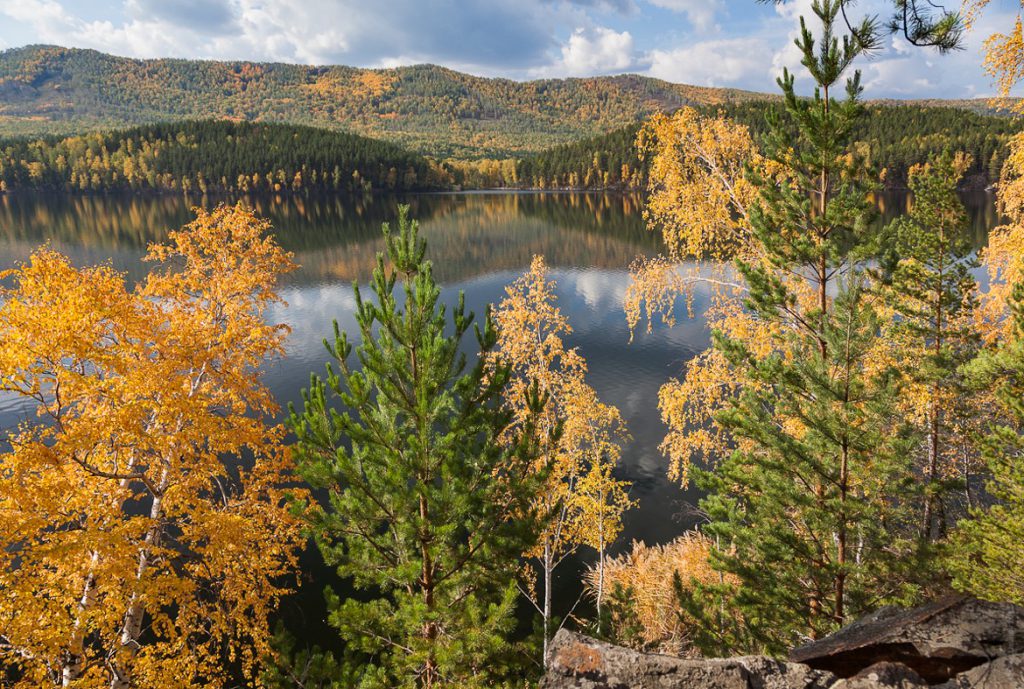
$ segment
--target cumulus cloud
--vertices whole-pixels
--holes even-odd
[[[721,0],[647,0],[654,6],[680,13],[685,14],[694,27],[699,30],[706,30],[712,27],[717,14],[721,9]]]
[[[649,54],[650,66],[648,73],[652,76],[668,81],[706,86],[731,86],[748,85],[755,88],[764,83],[766,58],[771,55],[771,48],[759,39],[735,38],[704,41],[673,50],[654,50]]]
[[[597,27],[589,30],[581,28],[576,29],[561,50],[561,61],[554,66],[545,68],[542,72],[563,74],[569,76],[584,76],[614,72],[620,72],[630,69],[636,62],[633,38],[628,31],[619,32],[603,27]]]
[[[137,21],[160,21],[169,23],[177,27],[204,33],[218,33],[233,29],[235,25],[235,17],[229,0],[126,0],[126,10],[128,15]]]
[[[83,18],[66,0],[23,0],[0,3],[0,13],[31,28],[37,40],[81,47],[88,47],[135,57],[177,57],[272,60],[321,64],[337,62],[375,66],[401,56],[417,61],[430,61],[483,71],[536,68],[548,63],[558,46],[552,31],[556,20],[583,11],[573,3],[526,0],[513,3],[467,0],[451,6],[413,0],[381,0],[371,3],[352,0],[126,0],[121,15],[100,20]]]
[[[131,0],[0,0],[0,46],[42,42],[89,48],[132,57],[175,57],[277,61],[316,64],[345,64],[374,67],[430,62],[481,75],[517,78],[577,76],[637,71],[675,82],[775,91],[774,79],[786,66],[798,76],[797,87],[802,94],[811,91],[794,42],[801,15],[810,17],[811,0],[790,0],[781,4],[713,0],[375,0]],[[990,94],[993,88],[981,69],[983,37],[1013,25],[1014,7],[987,7],[974,31],[967,35],[967,49],[945,57],[910,45],[894,36],[875,57],[859,61],[868,97],[970,97]],[[854,12],[886,18],[892,11],[892,0],[860,0]],[[656,8],[678,13],[678,24],[668,21]]]

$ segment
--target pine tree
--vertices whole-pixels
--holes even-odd
[[[346,643],[346,663],[362,673],[361,687],[490,686],[501,674],[517,595],[515,576],[519,556],[530,544],[536,524],[530,502],[545,474],[528,471],[534,457],[525,441],[507,445],[501,441],[512,419],[499,403],[510,372],[504,367],[488,363],[497,338],[488,313],[483,328],[475,327],[481,356],[470,371],[460,344],[474,322],[460,298],[448,317],[416,226],[401,207],[397,235],[384,225],[388,260],[379,253],[371,284],[377,301],[367,301],[356,287],[356,315],[362,342],[354,351],[361,368],[350,363],[353,347],[346,334],[337,331],[328,349],[341,371],[328,367],[326,381],[312,375],[302,414],[292,412],[301,475],[315,488],[328,491],[328,504],[309,509],[309,527],[326,561],[354,582],[360,596],[342,601],[328,590],[329,619]],[[344,404],[344,412],[329,407],[328,395]],[[533,395],[530,403],[539,411],[544,402]]]
[[[952,491],[960,484],[967,487],[962,458],[972,451],[966,446],[971,418],[979,413],[970,404],[971,397],[960,368],[975,356],[980,343],[973,317],[976,283],[970,271],[977,265],[968,236],[968,221],[962,204],[956,194],[956,184],[972,162],[969,156],[945,154],[910,170],[909,184],[914,195],[911,212],[889,224],[897,257],[886,296],[895,317],[884,335],[892,355],[908,380],[900,403],[924,437],[919,465],[924,485],[924,498],[921,513],[921,534],[926,541],[934,541],[943,536],[952,511]]]
[[[986,485],[987,492],[994,500],[993,504],[972,510],[971,519],[962,520],[954,534],[947,564],[954,577],[954,586],[983,598],[1024,604],[1024,577],[1020,565],[1024,558],[1024,411],[1024,284],[1018,283],[1014,288],[1011,303],[1015,329],[1008,341],[997,349],[984,353],[968,366],[968,373],[973,383],[979,387],[993,390],[998,406],[1008,421],[994,427],[985,440],[982,453],[992,475]]]
[[[891,427],[893,388],[888,370],[873,372],[869,362],[880,324],[866,278],[866,259],[876,253],[876,233],[870,229],[870,169],[850,149],[850,133],[861,114],[859,73],[847,81],[845,100],[837,101],[829,94],[855,57],[871,47],[872,24],[866,22],[854,36],[840,39],[833,34],[841,7],[839,0],[816,0],[812,8],[823,25],[823,39],[818,45],[802,21],[801,47],[804,65],[819,86],[811,99],[798,99],[788,70],[780,80],[786,111],[797,129],[794,137],[780,117],[772,116],[764,154],[783,171],[776,180],[755,172],[751,175],[761,194],[749,217],[760,260],[736,261],[748,288],[747,307],[759,320],[775,325],[770,354],[757,353],[747,342],[715,333],[714,345],[749,384],[717,420],[742,444],[714,470],[698,472],[697,481],[710,494],[700,505],[710,518],[705,530],[717,543],[712,562],[724,574],[722,585],[694,586],[689,595],[677,587],[687,612],[703,622],[698,643],[719,650],[758,649],[776,653],[803,639],[820,637],[875,606],[909,593],[897,571],[905,550],[897,535],[904,521],[900,506],[910,488],[905,438]]]

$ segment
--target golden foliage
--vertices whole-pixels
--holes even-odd
[[[537,495],[534,505],[539,513],[548,517],[536,546],[524,555],[538,562],[546,583],[544,596],[550,596],[550,573],[562,558],[584,544],[601,551],[621,533],[621,514],[632,505],[627,494],[629,484],[611,476],[628,434],[618,409],[600,401],[595,390],[586,383],[587,363],[575,348],[567,349],[562,339],[573,331],[556,303],[555,284],[547,278],[548,269],[542,257],[535,256],[529,271],[506,288],[506,297],[494,314],[499,336],[496,356],[513,370],[505,400],[514,415],[513,431],[521,430],[532,417],[536,423],[539,446],[536,468],[549,470],[546,488]],[[534,416],[527,401],[533,387],[548,400],[541,414]],[[550,600],[543,608],[545,619],[550,618]],[[536,580],[527,585],[535,593]]]
[[[724,117],[701,116],[694,108],[685,107],[670,115],[658,114],[646,121],[639,131],[636,144],[641,154],[650,164],[648,200],[644,215],[649,227],[660,230],[671,259],[678,261],[688,257],[722,259],[750,251],[750,231],[746,214],[758,191],[746,175],[746,165],[759,165],[760,159],[748,129]]]
[[[996,32],[987,37],[984,43],[985,57],[983,65],[986,71],[995,81],[1000,96],[1008,97],[1012,89],[1024,76],[1024,36],[1020,11],[1006,33]],[[964,5],[967,28],[973,28],[983,9],[990,4],[990,0],[965,0]],[[1024,106],[1023,102],[1018,102],[1015,107],[1018,111]],[[1024,9],[1024,1],[1019,4]]]
[[[1024,136],[1018,134],[1010,142],[1010,153],[1004,165],[997,191],[997,197],[1000,213],[1007,218],[1008,222],[993,229],[989,232],[988,245],[979,253],[979,258],[987,274],[987,288],[981,292],[977,319],[979,330],[987,346],[1012,336],[1013,326],[1009,305],[1014,285],[1024,280]]]
[[[291,457],[281,446],[283,430],[262,421],[276,410],[269,391],[260,383],[256,367],[267,358],[281,353],[286,327],[264,323],[268,307],[277,300],[275,280],[293,267],[289,257],[265,233],[269,226],[239,206],[198,213],[196,220],[149,251],[149,260],[162,262],[134,290],[110,267],[77,268],[49,247],[38,250],[27,263],[0,276],[11,285],[0,292],[0,390],[35,408],[37,418],[9,432],[10,450],[1,455],[0,511],[5,529],[0,536],[0,660],[21,664],[21,688],[63,683],[77,687],[177,686],[224,686],[234,665],[255,682],[256,661],[269,652],[268,616],[287,589],[283,577],[292,571],[301,539],[296,522],[286,508],[282,484],[290,478]]]
[[[704,584],[719,583],[719,574],[711,567],[710,556],[713,544],[707,537],[696,531],[690,531],[666,544],[649,546],[635,540],[629,551],[607,561],[605,565],[605,586],[609,589],[620,587],[621,591],[630,593],[635,619],[612,616],[612,636],[623,639],[623,628],[631,623],[639,624],[639,634],[643,649],[677,656],[685,654],[689,648],[689,629],[685,621],[678,615],[679,606],[674,589],[674,579],[677,573],[685,590],[691,588],[694,581]],[[585,584],[589,593],[595,596],[599,585],[597,567],[590,567],[585,576]]]
[[[670,326],[674,321],[674,304],[681,294],[690,306],[691,290],[698,284],[716,284],[715,280],[694,270],[680,272],[676,265],[691,258],[719,261],[736,256],[748,256],[752,250],[748,211],[756,196],[756,188],[747,177],[747,165],[764,167],[764,162],[758,154],[748,129],[723,117],[705,117],[689,106],[671,115],[656,115],[645,122],[638,133],[636,144],[640,153],[650,164],[647,200],[643,215],[649,230],[660,232],[668,255],[637,259],[631,267],[631,281],[623,300],[631,334],[644,316],[649,331],[656,316]]]
[[[632,279],[624,298],[624,309],[632,333],[643,318],[649,332],[656,318],[672,326],[676,301],[682,296],[691,311],[695,288],[709,287],[711,306],[705,315],[709,329],[746,342],[757,356],[765,356],[772,350],[775,331],[742,308],[746,285],[725,259],[738,257],[759,261],[752,239],[748,213],[759,193],[749,177],[749,169],[778,180],[785,172],[759,154],[747,128],[722,116],[708,117],[686,107],[671,116],[659,115],[648,120],[637,135],[637,147],[651,164],[645,219],[649,229],[660,232],[668,255],[637,259],[630,268]],[[740,378],[720,353],[711,348],[691,359],[682,378],[668,382],[659,392],[659,411],[669,429],[660,449],[669,459],[669,477],[686,486],[693,462],[723,455],[732,445],[731,437],[715,423],[715,416],[746,382]],[[699,260],[684,267],[680,265],[692,258]],[[799,292],[804,287],[792,284]]]

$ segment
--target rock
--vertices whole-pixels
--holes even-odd
[[[858,621],[828,637],[793,651],[788,662],[760,656],[719,659],[686,659],[637,652],[563,630],[552,640],[550,666],[538,689],[1024,689],[1024,608],[963,597],[952,597],[910,610],[884,609]]]
[[[941,685],[937,689],[1019,689],[1024,686],[1024,654],[1018,654],[999,658],[974,668]]]
[[[856,622],[825,638],[794,650],[788,660],[832,673],[843,678],[851,678],[866,668],[880,662],[898,663],[909,667],[930,684],[939,684],[995,658],[1024,652],[1024,609],[1014,605],[993,603],[962,596],[953,596],[910,610],[885,608]]]
[[[826,689],[835,683],[835,676],[802,665],[761,657],[745,657],[703,660],[674,658],[669,656],[642,653],[602,642],[562,629],[553,640],[550,650],[551,661],[547,673],[539,685],[540,689]]]
[[[829,689],[922,689],[928,686],[926,681],[913,670],[902,664],[882,661],[866,668],[853,677],[840,680]]]

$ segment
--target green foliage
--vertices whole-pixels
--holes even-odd
[[[885,30],[914,46],[935,48],[941,53],[963,48],[962,40],[965,28],[964,19],[960,13],[948,10],[941,5],[927,0],[892,0],[892,11],[884,25]],[[872,19],[867,24],[863,23],[857,27],[849,27],[854,35],[879,34],[881,27]],[[855,4],[855,0],[842,0],[844,21],[851,9]],[[784,4],[790,0],[764,0],[779,4]]]
[[[360,368],[350,362],[354,350],[346,334],[337,331],[327,347],[339,371],[328,364],[326,380],[313,375],[301,415],[292,410],[291,425],[296,434],[300,473],[315,489],[327,491],[328,503],[308,509],[309,529],[326,561],[351,580],[362,595],[342,600],[328,590],[329,620],[346,643],[345,666],[361,673],[360,687],[490,686],[505,673],[517,591],[513,582],[519,556],[536,535],[536,516],[528,506],[544,475],[527,470],[533,460],[530,426],[510,448],[500,441],[512,419],[499,406],[509,369],[486,364],[496,336],[489,316],[475,329],[481,355],[470,371],[460,344],[474,322],[460,298],[448,317],[416,224],[401,207],[397,235],[384,225],[390,267],[379,253],[371,284],[376,300],[366,301],[356,286],[356,314],[362,343],[354,349]],[[328,394],[344,406],[341,412],[329,406]],[[545,401],[531,397],[531,407],[539,411]]]
[[[742,445],[714,470],[698,472],[697,483],[709,494],[700,504],[710,520],[704,531],[721,545],[712,551],[713,566],[725,575],[720,584],[694,585],[692,594],[677,589],[685,610],[698,621],[696,644],[715,651],[760,650],[779,654],[803,639],[820,637],[883,603],[904,601],[916,594],[906,575],[915,551],[899,535],[906,530],[903,506],[912,490],[907,438],[892,422],[895,391],[889,370],[873,372],[868,364],[881,326],[865,281],[867,261],[877,250],[878,239],[871,223],[870,170],[863,160],[849,153],[850,133],[861,114],[859,74],[846,82],[846,99],[836,100],[829,93],[864,46],[833,35],[839,0],[816,0],[812,8],[824,27],[820,44],[803,25],[799,44],[818,87],[812,99],[797,99],[789,72],[780,79],[789,126],[773,113],[765,143],[765,157],[783,164],[789,175],[780,182],[753,174],[761,195],[749,218],[762,259],[737,264],[749,288],[747,305],[762,322],[778,325],[770,354],[761,357],[743,342],[715,333],[714,345],[750,382],[718,420]]]
[[[645,640],[643,634],[644,628],[638,612],[634,589],[616,581],[611,591],[607,596],[594,621],[589,625],[587,632],[597,638],[618,645],[642,651],[650,651],[650,644]]]
[[[909,383],[904,406],[920,427],[924,441],[915,455],[925,489],[920,531],[928,542],[944,537],[947,523],[956,517],[954,488],[967,488],[960,466],[970,455],[971,416],[976,414],[961,368],[977,354],[980,341],[972,314],[977,305],[976,282],[971,272],[978,264],[968,237],[966,213],[956,194],[956,185],[968,160],[945,153],[913,171],[910,180],[914,201],[909,213],[891,222],[889,229],[894,261],[886,296],[895,318],[886,335]]]
[[[985,440],[983,454],[991,473],[986,488],[994,503],[972,510],[971,519],[962,521],[954,534],[947,565],[954,577],[954,586],[985,599],[1024,604],[1024,575],[1021,568],[1024,557],[1024,421],[1024,285],[1017,284],[1013,296],[1014,337],[995,350],[983,353],[969,366],[968,371],[974,384],[994,391],[997,403],[1008,421],[994,427]]]
[[[277,657],[267,661],[262,680],[267,689],[345,689],[353,684],[351,675],[346,676],[333,654],[316,646],[309,648],[298,648],[295,638],[280,623],[275,631],[273,646]]]
[[[998,181],[1000,171],[1008,153],[1008,140],[1023,129],[1021,119],[954,107],[939,101],[921,103],[901,104],[878,102],[867,105],[865,115],[855,122],[850,133],[850,148],[867,157],[873,166],[883,172],[885,185],[890,188],[907,188],[910,167],[923,163],[947,150],[962,151],[973,157],[973,163],[965,172],[964,184],[977,189]],[[721,108],[723,114],[749,127],[759,141],[767,134],[768,124],[764,116],[766,106],[757,103],[731,105]],[[788,134],[795,134],[795,128],[788,126]]]
[[[448,176],[421,156],[409,152],[396,145],[355,135],[308,127],[211,121],[191,121],[61,138],[0,140],[0,188],[66,191],[151,190],[232,191],[360,191],[372,189],[407,190],[448,186]]]

